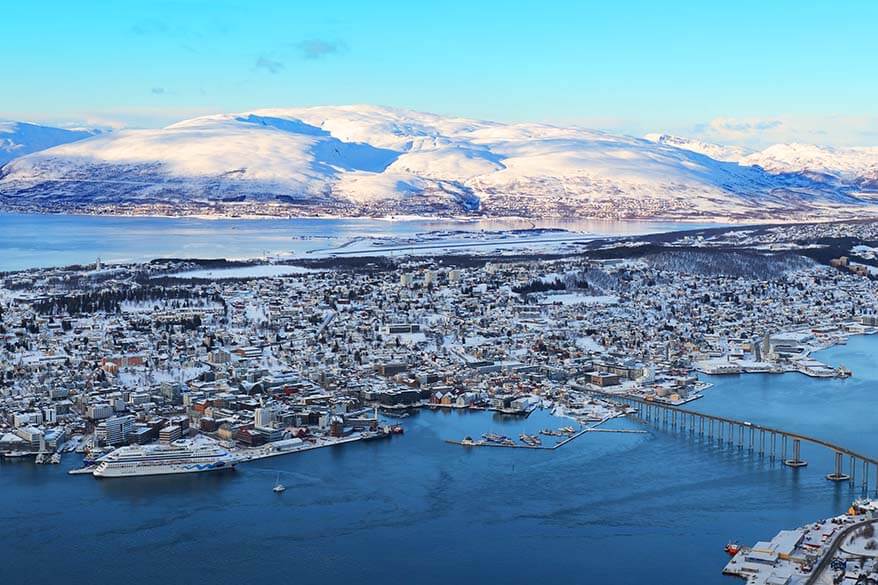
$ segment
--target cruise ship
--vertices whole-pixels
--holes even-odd
[[[94,477],[131,477],[212,471],[234,468],[238,460],[224,449],[211,443],[178,440],[169,445],[157,445],[121,447],[102,457],[93,472]]]

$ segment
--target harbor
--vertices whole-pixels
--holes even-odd
[[[878,542],[875,538],[877,519],[878,503],[865,499],[853,501],[846,513],[813,522],[799,528],[781,531],[769,541],[759,541],[752,546],[736,547],[730,550],[732,557],[723,569],[723,574],[742,578],[750,585],[793,585],[866,584],[878,581]]]
[[[602,419],[594,424],[583,427],[577,430],[570,426],[562,427],[557,430],[544,429],[538,434],[562,438],[551,445],[544,445],[541,439],[536,435],[530,435],[523,432],[519,437],[520,443],[508,437],[494,433],[484,433],[481,439],[475,441],[471,436],[460,440],[445,439],[446,443],[467,447],[498,447],[505,448],[555,450],[590,432],[625,433],[647,433],[648,431],[637,429],[609,429],[597,428],[603,423],[623,415],[619,414]]]
[[[779,286],[761,287],[759,274],[734,279],[682,272],[669,263],[577,257],[519,262],[477,259],[382,259],[323,262],[304,272],[263,263],[202,264],[183,261],[31,271],[4,276],[5,377],[0,488],[26,503],[27,515],[5,517],[22,548],[11,574],[42,577],[39,560],[54,552],[32,539],[27,526],[49,526],[67,541],[113,543],[113,557],[125,558],[125,533],[160,552],[246,564],[258,544],[267,579],[286,579],[290,553],[307,581],[387,578],[361,569],[379,559],[413,558],[441,583],[455,581],[456,568],[439,561],[531,556],[534,570],[517,566],[472,573],[483,582],[569,581],[573,576],[616,583],[651,583],[668,558],[696,559],[675,567],[675,579],[706,584],[721,578],[719,552],[730,537],[749,543],[780,528],[836,515],[841,501],[875,489],[874,428],[860,413],[874,404],[874,350],[866,350],[877,319],[872,304],[854,300],[829,304],[816,301],[839,289],[850,299],[872,299],[873,282],[809,263],[793,270]],[[752,370],[743,377],[698,371],[697,361],[740,362]],[[88,580],[88,568],[108,561],[80,551],[69,563],[72,580]],[[636,550],[637,564],[608,575],[603,561],[624,550]],[[234,546],[219,548],[189,533],[233,534]],[[203,281],[194,276],[228,269],[249,279]],[[46,507],[18,486],[31,486],[35,495],[85,504]],[[742,316],[729,303],[736,295],[749,300],[755,310]],[[67,474],[82,465],[84,474],[107,480],[70,480]],[[138,565],[138,576],[159,579],[150,566]],[[330,541],[341,562],[320,556]],[[779,365],[785,372],[761,371],[763,362]],[[183,571],[179,577],[192,582],[206,576]],[[807,366],[814,376],[792,371]]]

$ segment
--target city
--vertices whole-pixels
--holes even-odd
[[[570,422],[509,438],[485,428],[483,436],[444,437],[457,445],[556,449],[617,417],[638,413],[615,396],[678,407],[698,399],[713,386],[698,376],[790,372],[818,378],[851,376],[852,371],[815,360],[810,353],[878,331],[876,281],[836,263],[792,262],[782,254],[763,256],[765,266],[753,268],[773,276],[730,277],[707,265],[694,270],[692,240],[701,248],[742,238],[741,231],[730,230],[710,236],[681,234],[657,254],[632,258],[592,258],[588,252],[522,260],[487,249],[463,256],[338,257],[315,260],[229,263],[159,260],[144,264],[102,264],[6,273],[2,280],[3,383],[0,452],[6,460],[26,458],[47,464],[83,457],[83,464],[68,473],[111,477],[221,470],[261,459],[361,441],[404,436],[407,419],[415,409],[485,410],[523,418],[538,408]],[[825,237],[843,223],[770,228],[771,239]],[[766,559],[736,560],[726,570],[763,575],[751,567]],[[868,240],[875,224],[844,225]],[[808,566],[816,564],[819,547],[810,549]],[[750,232],[749,248],[766,245]],[[606,242],[587,243],[607,256]],[[629,237],[616,250],[631,249]]]
[[[878,111],[875,106],[878,4],[853,0],[696,3],[691,0],[588,2],[309,2],[184,0],[123,2],[4,2],[0,115],[0,585],[10,584],[297,583],[709,585],[878,585]]]

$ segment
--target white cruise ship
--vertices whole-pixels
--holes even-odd
[[[234,468],[238,460],[224,449],[212,443],[178,440],[169,445],[154,445],[121,447],[102,457],[93,472],[94,477],[130,477],[212,471]]]

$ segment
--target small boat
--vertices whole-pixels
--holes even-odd
[[[736,542],[731,542],[731,541],[725,545],[724,550],[731,556],[735,556],[741,549],[740,545]]]
[[[525,433],[521,433],[519,439],[524,443],[530,446],[535,447],[541,445],[541,441],[537,436],[533,435],[529,435]]]
[[[278,473],[275,485],[274,484],[273,491],[276,493],[281,493],[285,491],[286,487],[282,484],[280,483],[279,478],[279,473]]]
[[[848,369],[845,366],[841,365],[835,370],[837,378],[848,378],[852,376],[852,371]]]

